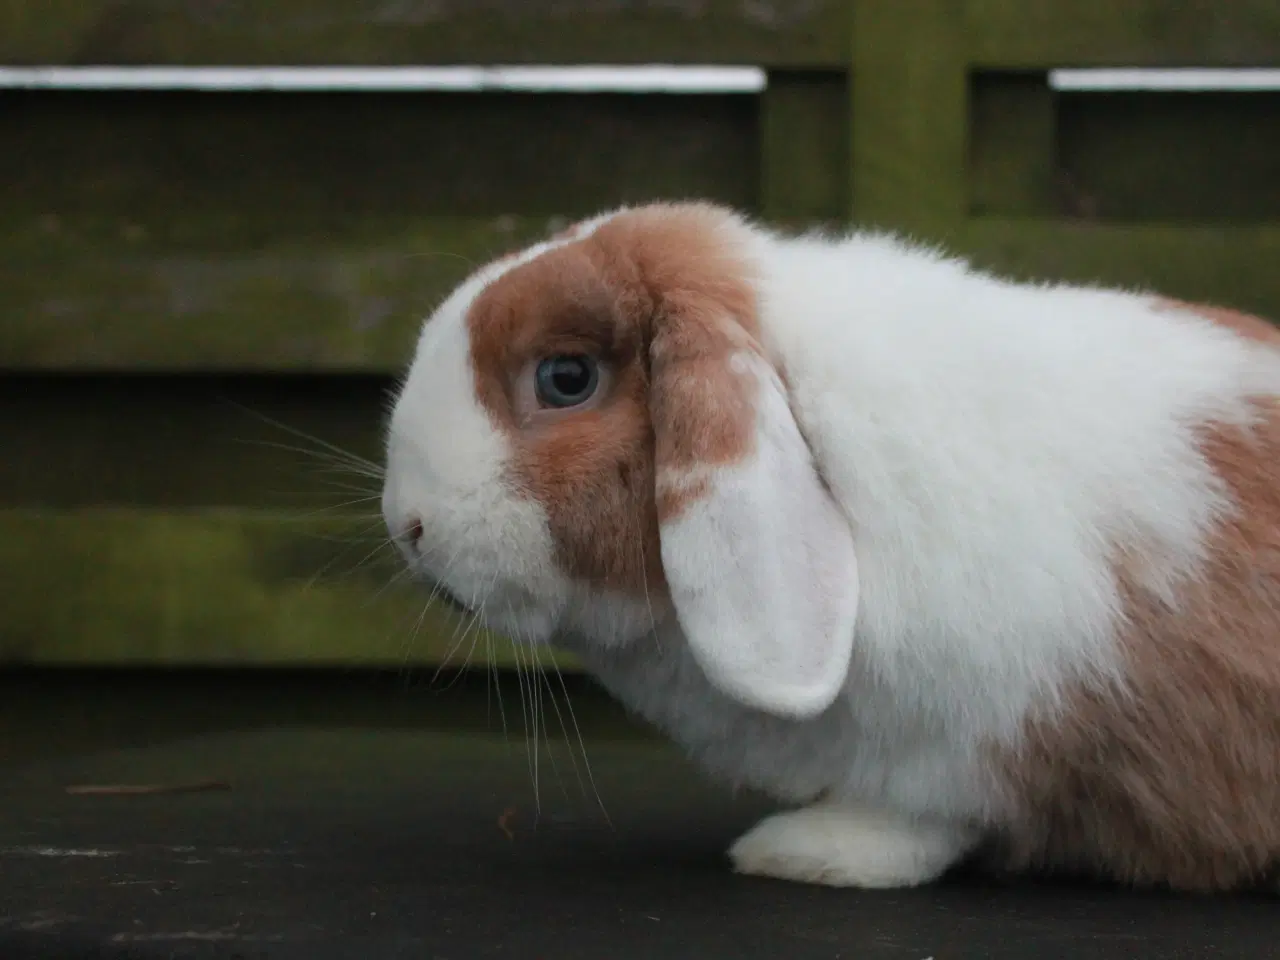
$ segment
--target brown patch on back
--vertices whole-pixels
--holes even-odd
[[[1263,883],[1280,862],[1280,407],[1269,398],[1256,403],[1259,419],[1255,429],[1216,427],[1205,432],[1204,452],[1233,495],[1239,511],[1220,525],[1201,576],[1183,590],[1176,610],[1143,586],[1131,567],[1117,566],[1129,624],[1122,638],[1130,670],[1129,691],[1079,691],[1066,722],[1033,724],[1022,756],[1003,758],[1022,815],[1007,838],[1006,867],[1048,866],[1099,872],[1121,881],[1203,891]]]
[[[1233,331],[1249,339],[1261,342],[1280,345],[1280,327],[1256,316],[1232,309],[1210,305],[1189,303],[1174,299],[1162,298],[1157,301],[1160,308],[1176,312],[1183,312],[1196,314]]]
[[[546,508],[562,568],[573,577],[635,593],[663,588],[658,526],[710,489],[705,480],[688,472],[744,457],[752,444],[754,380],[734,372],[728,359],[737,351],[757,351],[755,302],[751,279],[722,212],[708,205],[655,205],[618,215],[588,234],[511,269],[478,296],[468,315],[478,398],[496,423],[511,435],[517,451],[512,478],[519,490]],[[560,352],[590,352],[612,373],[607,396],[591,408],[523,421],[516,409],[517,380],[539,359]]]

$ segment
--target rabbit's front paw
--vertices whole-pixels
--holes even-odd
[[[881,811],[829,803],[821,804],[768,817],[736,841],[729,850],[729,857],[738,873],[839,887],[898,888],[921,885],[936,879],[973,847],[977,837],[971,831],[941,823],[921,823]]]

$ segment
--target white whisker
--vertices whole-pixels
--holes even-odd
[[[283,423],[233,401],[227,401],[243,412],[294,437],[315,445],[319,449],[337,458],[339,462],[360,468],[380,478],[386,473],[380,464],[346,450],[334,444]],[[318,452],[299,448],[294,452],[309,453]]]
[[[354,566],[347,570],[345,575],[351,575],[388,547],[394,545],[388,540],[383,540],[366,553]],[[333,558],[325,564],[305,582],[303,588],[304,592],[311,590],[328,572],[341,557],[341,555]],[[355,542],[346,544],[352,547]],[[396,578],[401,574],[397,573]]]
[[[489,665],[490,687],[494,694],[493,698],[497,704],[504,741],[509,747],[509,736],[504,707],[501,696],[500,675],[495,656],[493,635],[486,635],[486,652]]]
[[[612,829],[613,824],[596,785],[583,736],[573,708],[567,686],[552,647],[548,647],[548,652],[563,693],[566,707],[578,742],[588,780],[595,798],[607,825]]]
[[[462,665],[455,673],[454,679],[442,689],[446,690],[451,689],[458,681],[472,658],[482,632],[480,612],[496,585],[497,573],[495,573],[481,593],[479,603],[474,603],[469,620],[461,636],[453,645],[433,676],[429,685],[433,686],[441,671],[452,659],[454,655],[471,632],[475,630],[471,646]]]
[[[530,734],[532,730],[536,742],[536,725],[531,712],[533,708],[531,694],[526,694],[526,679],[522,654],[519,641],[513,637],[509,637],[521,701],[521,707],[524,724],[526,755],[533,787],[535,806],[535,821],[540,815],[540,792],[537,772],[536,753],[530,742]],[[508,615],[510,619],[511,612],[508,606]]]
[[[388,590],[395,586],[401,584],[412,576],[412,571],[409,567],[404,567],[388,578],[387,582],[381,587],[366,601],[366,605],[371,604],[376,601]]]
[[[586,785],[582,778],[578,763],[573,750],[573,744],[569,737],[568,730],[553,687],[545,667],[540,667],[539,674],[541,679],[546,688],[547,695],[563,735],[571,764],[582,795],[586,797]],[[554,755],[549,734],[549,723],[544,723],[549,758],[551,758],[561,790],[567,801],[568,795],[558,769],[554,761]]]
[[[405,642],[401,666],[401,671],[407,685],[411,669],[410,662],[418,635],[423,625],[427,613],[431,605],[430,598],[424,603],[413,628]]]

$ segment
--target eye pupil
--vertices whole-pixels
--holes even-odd
[[[598,381],[598,371],[593,359],[582,355],[560,355],[543,360],[536,370],[536,385],[539,400],[546,405],[556,407],[571,407],[585,402],[595,391]]]
[[[590,373],[585,364],[575,359],[567,359],[560,362],[556,367],[552,376],[556,389],[567,395],[575,395],[585,390],[590,378]]]

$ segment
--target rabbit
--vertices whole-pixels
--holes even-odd
[[[691,199],[614,208],[476,270],[428,317],[386,423],[385,524],[414,575],[500,634],[569,651],[620,703],[681,747],[709,778],[764,793],[780,806],[729,846],[726,866],[740,874],[835,887],[892,889],[931,884],[964,863],[981,863],[1011,878],[1044,871],[1082,873],[1104,883],[1210,893],[1261,885],[1280,856],[1280,338],[1264,320],[1133,290],[1013,281],[893,232],[781,233],[734,209]]]

